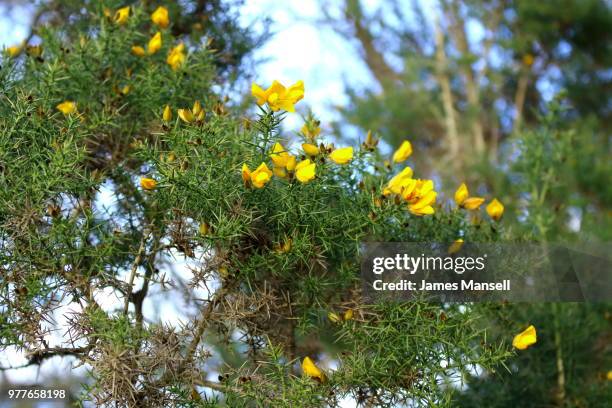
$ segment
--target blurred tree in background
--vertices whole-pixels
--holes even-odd
[[[376,88],[361,94],[348,89],[352,102],[342,111],[346,120],[365,130],[372,129],[395,147],[408,136],[419,149],[427,149],[425,163],[444,176],[460,175],[471,177],[477,173],[479,182],[494,183],[482,166],[507,161],[514,135],[538,125],[540,116],[547,113],[547,103],[563,90],[563,102],[566,107],[560,118],[579,132],[575,146],[591,158],[589,164],[576,164],[574,171],[578,179],[575,189],[589,196],[596,195],[598,208],[610,207],[610,188],[602,185],[602,178],[609,173],[608,161],[611,106],[610,102],[612,54],[609,32],[612,25],[612,14],[608,2],[601,0],[566,0],[559,2],[539,2],[516,0],[475,1],[443,0],[439,1],[393,0],[366,6],[359,0],[346,0],[339,2],[321,2],[321,8],[326,14],[325,21],[356,47],[377,84]]]
[[[329,6],[327,20],[362,47],[365,60],[381,88],[365,96],[353,94],[353,104],[344,112],[349,122],[372,129],[395,147],[408,138],[414,143],[414,156],[404,143],[391,162],[377,148],[376,138],[339,149],[321,135],[318,120],[310,116],[298,133],[302,147],[289,147],[279,125],[304,95],[304,84],[253,88],[259,106],[245,112],[239,99],[225,96],[234,81],[249,76],[249,52],[263,40],[235,23],[240,2],[207,1],[167,3],[168,21],[152,2],[42,2],[34,20],[35,40],[4,51],[0,66],[0,348],[23,351],[29,367],[59,356],[70,356],[86,366],[89,376],[71,397],[100,405],[137,406],[339,406],[343,398],[361,406],[598,406],[610,398],[610,305],[443,304],[428,302],[364,304],[359,277],[359,248],[361,241],[446,242],[546,241],[582,237],[595,240],[609,236],[610,170],[605,85],[608,47],[604,34],[610,10],[599,1],[567,2],[566,8],[520,2],[441,2],[432,28],[417,2],[409,25],[396,8],[370,16],[353,0],[335,15]],[[463,180],[489,201],[496,195],[508,208],[502,219],[490,220],[478,206],[471,211],[456,206],[436,191],[453,191]],[[186,320],[169,322],[164,309],[152,314],[161,293],[185,305]],[[509,340],[531,323],[538,328],[538,343],[526,350],[512,351]],[[474,46],[467,23],[475,18],[486,28],[482,45]],[[537,84],[543,77],[565,89],[546,99]],[[580,229],[569,227],[579,217]],[[178,272],[181,261],[189,272]]]
[[[572,241],[576,240],[609,242],[612,231],[612,154],[610,142],[612,43],[608,35],[612,26],[612,11],[609,2],[598,0],[547,2],[513,0],[485,1],[390,1],[371,4],[357,0],[321,3],[326,23],[355,46],[378,86],[362,93],[347,88],[352,102],[340,109],[344,120],[365,130],[371,129],[396,148],[406,137],[426,153],[415,158],[421,168],[448,181],[447,188],[468,179],[482,191],[495,191],[507,207],[508,221],[514,224],[505,238],[512,240]],[[551,335],[555,342],[543,346],[542,352],[530,355],[511,368],[512,376],[484,374],[468,387],[461,400],[461,406],[597,406],[611,400],[609,388],[601,387],[601,379],[611,353],[609,305],[576,305],[512,306],[502,321],[510,316],[536,321],[557,323]]]

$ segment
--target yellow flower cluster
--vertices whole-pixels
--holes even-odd
[[[353,309],[347,309],[342,315],[336,314],[338,313],[330,312],[328,314],[328,319],[333,323],[341,323],[344,321],[348,321],[353,319],[354,317],[354,313]]]
[[[143,57],[147,55],[155,55],[163,46],[162,32],[158,31],[152,36],[148,42],[146,49],[142,46],[136,44],[131,46],[131,53],[138,57]],[[169,50],[166,61],[172,70],[178,70],[184,63],[186,59],[185,49],[185,45],[181,42]],[[160,6],[151,14],[151,22],[162,29],[166,29],[170,24],[169,14],[167,8]],[[114,17],[115,23],[119,25],[125,25],[129,19],[130,7],[124,7],[117,10]]]
[[[206,113],[201,104],[197,99],[191,109],[187,108],[177,109],[178,116],[181,120],[186,123],[193,123],[195,122],[200,123],[204,121]],[[166,105],[163,110],[162,114],[162,118],[164,122],[168,122],[172,120],[173,115],[172,108],[168,105]]]
[[[25,50],[26,54],[31,57],[36,58],[40,58],[43,52],[43,48],[42,45],[28,45],[25,40],[21,44],[17,45],[10,46],[5,48],[3,52],[10,58],[15,58],[19,56]]]
[[[166,61],[169,66],[174,70],[178,70],[184,63],[186,59],[185,49],[185,45],[181,42],[170,50]]]
[[[317,166],[313,159],[325,153],[331,161],[341,165],[349,163],[353,157],[353,147],[346,147],[335,149],[329,146],[316,145],[316,138],[320,133],[319,123],[312,118],[301,128],[301,134],[307,142],[302,144],[302,149],[307,157],[298,162],[297,156],[289,152],[281,143],[277,142],[273,145],[269,155],[272,162],[272,170],[265,163],[261,163],[257,169],[252,171],[245,162],[242,168],[242,178],[246,187],[262,188],[271,180],[273,175],[277,177],[291,180],[295,179],[304,184],[308,183],[316,178]],[[301,80],[288,88],[275,80],[268,89],[264,90],[253,82],[252,87],[252,94],[256,99],[259,106],[267,104],[272,112],[282,110],[294,112],[296,103],[304,97],[304,85]]]
[[[397,195],[407,202],[409,211],[413,214],[418,216],[427,215],[432,215],[435,211],[432,205],[436,202],[437,193],[434,189],[434,185],[433,180],[423,179],[417,179],[413,178],[413,170],[409,167],[405,167],[402,171],[393,177],[387,184],[383,191],[383,195],[387,196],[393,194]]]
[[[478,210],[485,200],[483,197],[470,197],[468,188],[465,183],[462,183],[456,191],[454,195],[454,200],[459,207],[469,210]],[[504,211],[504,205],[495,198],[486,206],[486,211],[491,218],[496,221],[500,220]]]
[[[304,95],[304,86],[303,81],[299,81],[287,88],[278,81],[275,80],[270,87],[265,90],[253,82],[252,87],[252,94],[257,100],[257,104],[261,106],[267,103],[272,111],[284,110],[290,112],[294,112],[295,110],[294,105],[302,99]]]

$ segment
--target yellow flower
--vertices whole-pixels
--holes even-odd
[[[465,183],[462,183],[456,191],[454,195],[454,199],[457,205],[461,206],[468,197],[469,196],[469,192]]]
[[[529,54],[525,54],[522,58],[522,61],[525,66],[530,67],[533,65],[535,59],[533,55],[528,53]]]
[[[276,252],[279,253],[286,253],[290,251],[292,246],[292,239],[289,237],[285,237],[285,238],[282,243],[278,243],[276,246]]]
[[[272,172],[265,163],[261,163],[257,169],[251,173],[251,180],[255,188],[263,188],[270,180],[272,176]]]
[[[334,162],[342,165],[347,163],[351,161],[353,157],[353,147],[345,147],[337,149],[330,153],[329,158]]]
[[[273,174],[278,177],[281,178],[286,178],[287,176],[287,172],[285,168],[281,167],[274,166],[273,169]]]
[[[210,229],[209,223],[203,222],[199,224],[199,231],[200,235],[207,235]]]
[[[296,157],[292,155],[291,154],[287,161],[286,166],[285,166],[288,171],[294,171],[296,167],[297,164]]]
[[[469,192],[467,187],[465,183],[462,183],[455,193],[454,198],[455,202],[461,207],[470,210],[475,210],[479,208],[482,204],[484,202],[484,198],[478,197],[469,197]]]
[[[434,191],[434,185],[432,180],[411,179],[403,189],[402,192],[402,196],[408,203],[408,208],[411,213],[418,216],[433,214],[435,211],[432,205],[435,203],[437,192]]]
[[[345,321],[352,320],[354,316],[354,312],[353,309],[349,309],[344,313],[343,317]]]
[[[194,103],[192,110],[192,112],[196,117],[202,113],[203,109],[199,100],[196,100]]]
[[[34,46],[27,46],[26,49],[26,53],[31,56],[37,58],[35,57],[39,57],[42,55],[43,49],[41,45],[36,45]]]
[[[13,58],[19,56],[23,49],[22,46],[10,46],[6,48],[6,52],[9,56]]]
[[[261,164],[255,171],[251,172],[249,168],[246,164],[243,164],[242,171],[242,177],[244,182],[247,187],[252,185],[256,188],[263,188],[270,180],[272,176],[272,172],[265,163],[261,163]]]
[[[168,11],[165,7],[161,6],[160,6],[152,13],[151,18],[152,22],[162,28],[166,28],[169,24],[169,18]]]
[[[191,110],[196,120],[201,122],[204,118],[206,113],[205,112],[201,105],[200,101],[196,100],[194,103],[192,110]]]
[[[289,252],[292,246],[292,239],[289,237],[287,237],[284,241],[281,247],[282,252],[286,253]]]
[[[412,178],[413,172],[410,167],[406,167],[398,174],[391,179],[386,186],[383,191],[383,195],[397,194],[401,194],[403,188],[406,187]]]
[[[126,24],[128,20],[130,12],[130,10],[129,6],[127,6],[117,10],[114,16],[114,19],[117,24],[122,25]]]
[[[412,153],[412,147],[410,142],[406,140],[407,141],[403,141],[399,148],[394,152],[393,156],[393,160],[395,163],[399,163],[404,161],[408,159],[408,158]]]
[[[131,90],[131,86],[129,85],[125,85],[120,89],[120,93],[124,95],[127,95]]]
[[[608,381],[612,381],[612,370],[611,370],[607,372],[606,377]]]
[[[155,54],[162,46],[162,41],[161,32],[157,32],[149,41],[147,51],[149,55]]]
[[[155,180],[151,178],[141,178],[140,180],[140,184],[143,189],[148,190],[152,190],[156,188],[156,184],[157,184],[156,180]]]
[[[187,123],[191,123],[194,122],[195,118],[191,110],[189,109],[178,109],[177,113],[180,119]]]
[[[294,105],[302,99],[304,95],[304,86],[303,81],[299,81],[287,88],[279,82],[275,80],[271,86],[268,89],[264,90],[255,83],[252,84],[252,94],[256,99],[257,104],[261,106],[266,102],[272,111],[284,110],[290,112],[294,112],[295,110]]]
[[[139,57],[143,57],[145,54],[145,49],[141,46],[135,45],[131,47],[131,50],[132,54]]]
[[[512,343],[513,347],[514,347],[520,350],[523,350],[536,343],[537,339],[535,326],[530,325],[527,329],[515,336]]]
[[[315,163],[311,163],[310,159],[307,159],[300,162],[295,168],[295,174],[297,179],[302,183],[307,183],[315,178],[316,167]]]
[[[464,240],[460,238],[461,239],[458,239],[453,242],[448,249],[448,254],[451,255],[456,253],[460,250],[463,245]]]
[[[321,369],[315,365],[315,364],[309,357],[305,357],[302,362],[302,369],[303,373],[309,377],[313,378],[317,380],[322,383],[326,381],[325,375]]]
[[[319,147],[313,144],[305,143],[301,145],[305,153],[310,156],[315,156],[319,154]]]
[[[273,147],[270,156],[274,164],[274,166],[284,168],[286,166],[290,156],[291,156],[287,151],[280,143],[276,142]]]
[[[500,220],[504,212],[504,208],[503,204],[496,199],[494,199],[486,206],[486,210],[488,214],[493,220],[498,221]]]
[[[484,198],[478,197],[469,197],[464,201],[462,207],[468,210],[476,210],[485,202]]]
[[[328,319],[333,323],[340,323],[342,319],[341,318],[339,315],[333,312],[329,312],[328,315]]]
[[[77,109],[76,104],[75,102],[71,101],[64,101],[56,106],[57,109],[65,115],[67,115],[75,113]]]
[[[167,60],[167,64],[171,66],[172,70],[176,70],[180,68],[186,60],[186,56],[184,52],[185,46],[183,43],[179,43],[179,44],[171,49],[168,55]]]
[[[246,164],[243,164],[241,172],[243,181],[246,187],[250,187],[251,181],[251,173],[249,168]]]
[[[172,120],[172,116],[173,116],[171,107],[168,105],[166,105],[163,111],[162,117],[165,122],[168,122]]]

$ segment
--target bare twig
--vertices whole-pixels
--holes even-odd
[[[142,261],[146,246],[146,241],[148,237],[148,233],[143,233],[139,247],[136,258],[134,260],[128,280],[128,289],[126,293],[129,294],[125,297],[124,306],[124,315],[127,315],[129,308],[130,299],[132,291],[137,270]]]

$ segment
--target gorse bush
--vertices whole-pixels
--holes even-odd
[[[408,140],[389,158],[381,153],[371,132],[359,146],[336,146],[324,136],[316,118],[310,114],[291,142],[281,124],[308,93],[301,80],[288,88],[275,81],[268,89],[253,85],[253,110],[244,117],[236,102],[217,93],[216,53],[208,47],[176,40],[171,33],[172,22],[164,8],[123,7],[112,11],[95,2],[89,6],[90,28],[76,41],[63,40],[61,29],[41,31],[42,45],[6,49],[0,71],[0,270],[0,346],[22,350],[33,365],[55,356],[73,356],[87,367],[90,377],[80,391],[79,401],[118,406],[337,406],[345,396],[369,406],[423,405],[450,406],[461,382],[478,370],[499,370],[512,355],[511,338],[529,326],[528,318],[495,326],[495,342],[486,333],[491,314],[503,314],[508,305],[452,305],[427,302],[364,304],[359,277],[359,248],[362,241],[430,241],[448,243],[495,241],[504,237],[502,202],[471,195],[466,185],[459,186],[453,201],[437,195],[434,180],[421,179],[406,163],[414,152]],[[146,307],[154,290],[197,306],[187,322],[169,323],[150,315]],[[518,335],[514,346],[523,349],[537,341],[530,332]],[[189,264],[188,278],[173,272],[173,256]],[[65,315],[65,324],[53,323],[57,312]],[[108,293],[116,295],[118,301],[109,306]],[[60,333],[62,341],[50,340],[52,332]],[[208,295],[204,300],[197,295],[205,288]]]

